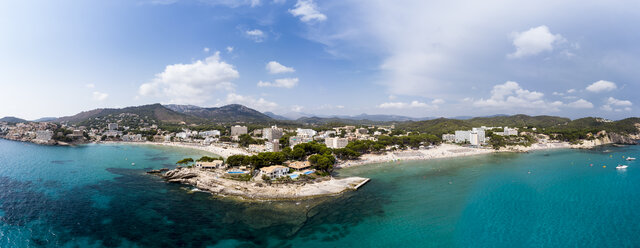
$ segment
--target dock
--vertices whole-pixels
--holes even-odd
[[[355,190],[356,188],[356,190],[360,188],[362,186],[370,181],[369,177],[368,179],[367,177],[366,179],[354,187]]]

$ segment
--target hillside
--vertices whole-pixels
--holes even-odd
[[[98,109],[82,112],[72,116],[62,117],[55,120],[57,122],[79,123],[88,121],[99,117],[103,117],[111,115],[127,114],[134,114],[146,119],[152,120],[163,123],[176,123],[184,121],[189,123],[196,122],[201,122],[202,120],[191,116],[176,112],[165,107],[160,104],[153,104],[149,105],[137,106],[118,109],[113,109],[109,108],[103,109]]]
[[[446,133],[452,133],[457,130],[468,130],[473,127],[488,126],[499,126],[520,127],[535,127],[545,131],[547,133],[586,133],[590,132],[594,133],[603,130],[623,134],[636,134],[639,132],[636,125],[640,122],[640,118],[629,118],[617,121],[606,121],[601,118],[590,117],[571,120],[567,118],[551,116],[538,116],[514,115],[512,116],[479,117],[466,120],[449,119],[443,118],[431,120],[415,122],[407,122],[399,123],[396,127],[409,131],[416,131],[438,135]]]
[[[167,108],[180,113],[207,120],[211,122],[222,123],[247,122],[252,123],[267,123],[275,121],[274,119],[258,111],[238,104],[225,105],[227,106],[209,108],[205,108],[189,105],[166,105]]]
[[[20,123],[29,122],[26,120],[11,116],[7,116],[7,117],[0,118],[0,122],[16,123]]]

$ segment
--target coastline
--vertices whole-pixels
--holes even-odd
[[[216,195],[225,197],[232,196],[239,197],[245,200],[265,200],[269,201],[300,200],[339,195],[347,191],[357,190],[361,186],[369,181],[369,179],[360,177],[334,178],[333,177],[320,179],[314,182],[308,182],[277,184],[269,184],[258,181],[239,181],[223,178],[224,172],[202,170],[194,168],[180,168],[171,170],[161,175],[167,182],[174,183],[187,184],[199,189]]]

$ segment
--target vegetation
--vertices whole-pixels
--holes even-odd
[[[218,160],[224,160],[221,158],[219,158],[215,157],[217,158],[212,157],[205,156],[201,157],[202,158],[195,160],[198,162],[212,162]]]
[[[183,159],[178,161],[176,164],[184,165],[185,164],[193,163],[195,161],[191,158],[185,158]]]

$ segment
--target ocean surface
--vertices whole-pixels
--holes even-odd
[[[564,150],[542,151],[525,154],[494,154],[462,158],[388,163],[356,167],[340,170],[339,176],[357,175],[371,178],[370,182],[359,190],[328,199],[286,202],[244,202],[212,196],[183,185],[166,183],[158,177],[145,174],[148,169],[173,168],[176,161],[182,158],[210,155],[196,150],[140,145],[88,145],[76,147],[54,147],[0,140],[0,247],[639,247],[640,243],[640,162],[626,162],[622,156],[640,157],[640,146],[602,147],[592,150]],[[616,170],[616,164],[629,164],[625,171]]]

